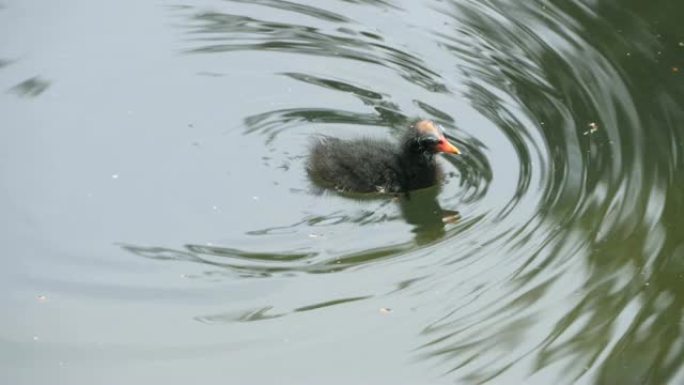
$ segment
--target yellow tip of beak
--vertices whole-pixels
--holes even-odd
[[[449,142],[445,140],[444,140],[443,144],[442,144],[436,148],[441,152],[453,154],[457,155],[461,154],[461,151],[455,146]]]

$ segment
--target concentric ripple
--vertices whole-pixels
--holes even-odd
[[[205,71],[230,77],[246,76],[254,87],[264,90],[262,100],[243,100],[245,114],[234,124],[242,138],[260,138],[264,145],[266,167],[277,184],[280,205],[292,207],[300,216],[273,219],[273,227],[248,229],[238,241],[220,240],[209,245],[191,244],[180,249],[126,245],[127,250],[147,258],[199,262],[225,279],[300,279],[309,274],[343,274],[351,282],[359,275],[378,273],[377,283],[367,288],[349,284],[322,301],[306,294],[288,307],[265,303],[196,318],[208,324],[251,321],[284,322],[296,313],[325,311],[334,306],[356,306],[372,299],[401,303],[421,315],[397,332],[414,338],[415,350],[405,353],[451,380],[480,384],[497,379],[505,383],[541,382],[653,383],[681,379],[684,342],[680,320],[684,302],[682,264],[684,239],[672,225],[682,212],[682,79],[670,69],[678,64],[672,36],[608,1],[594,6],[579,2],[434,1],[416,2],[331,2],[306,4],[272,1],[214,3],[210,9],[180,8],[172,10],[187,38],[182,51],[189,56],[209,55],[214,59]],[[316,135],[398,137],[404,127],[419,116],[441,122],[465,154],[441,159],[447,177],[442,187],[415,193],[412,199],[356,199],[312,190],[303,168],[309,138]],[[461,216],[455,223],[443,220],[445,212]]]

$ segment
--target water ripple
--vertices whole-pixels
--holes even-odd
[[[684,356],[681,327],[674,321],[684,305],[681,289],[683,247],[673,228],[681,207],[682,153],[682,82],[663,80],[668,68],[651,57],[662,45],[636,16],[611,5],[574,2],[437,1],[406,18],[414,3],[393,7],[384,2],[351,2],[361,7],[342,13],[331,2],[330,9],[275,0],[252,2],[254,7],[306,16],[280,19],[277,13],[183,10],[183,29],[187,32],[186,53],[234,57],[235,52],[248,52],[268,58],[297,58],[287,66],[274,63],[271,77],[305,93],[251,110],[242,117],[242,134],[263,140],[278,158],[292,156],[278,150],[292,145],[292,136],[377,134],[396,138],[407,123],[419,116],[439,121],[463,150],[463,157],[442,159],[446,174],[445,184],[396,201],[352,199],[336,194],[318,194],[305,188],[303,162],[307,150],[303,139],[287,175],[295,175],[290,203],[301,206],[301,217],[244,233],[253,243],[281,244],[279,252],[261,252],[229,246],[186,245],[183,249],[126,246],[127,250],[149,259],[197,262],[241,278],[299,277],[303,275],[384,270],[384,287],[367,296],[338,296],[315,304],[277,310],[267,303],[243,311],[197,317],[200,322],[254,322],[372,298],[417,298],[414,309],[431,317],[416,334],[415,357],[433,362],[441,374],[467,384],[499,380],[518,384],[553,371],[561,382],[633,383],[635,379],[670,379],[678,369],[677,358]],[[389,14],[372,23],[358,10],[367,5],[380,6]],[[634,22],[624,34],[617,30],[612,13]],[[642,67],[664,72],[647,78],[633,75]],[[325,58],[327,66],[308,67],[314,58]],[[647,340],[655,335],[667,335],[667,342]],[[638,358],[644,350],[653,358]],[[619,368],[634,365],[624,375]]]

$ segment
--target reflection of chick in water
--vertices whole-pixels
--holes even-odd
[[[403,216],[407,223],[414,225],[413,231],[416,235],[416,242],[419,244],[427,243],[441,238],[445,233],[444,224],[458,222],[459,214],[457,211],[445,210],[441,208],[437,199],[440,188],[437,186],[429,188],[410,192],[410,196],[403,196],[399,198],[400,208]]]

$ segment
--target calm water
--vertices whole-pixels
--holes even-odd
[[[0,239],[3,257],[0,261],[0,383],[5,384],[454,384],[684,384],[684,5],[683,1],[326,0],[192,1],[0,1]],[[396,138],[407,123],[418,117],[434,119],[447,128],[465,154],[441,159],[447,175],[443,188],[416,192],[411,200],[357,199],[313,191],[303,168],[311,135]],[[442,223],[440,210],[460,212],[460,220]]]

